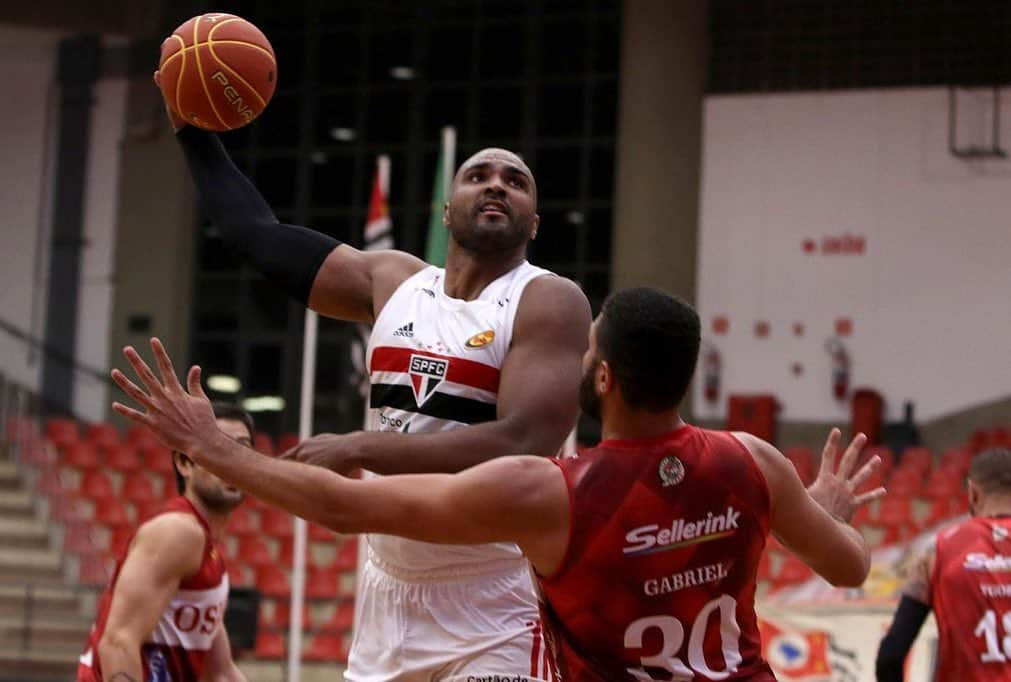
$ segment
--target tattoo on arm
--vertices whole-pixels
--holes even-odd
[[[109,682],[139,682],[137,679],[128,674],[124,672],[118,672],[109,677]]]
[[[931,567],[933,556],[933,548],[918,558],[910,568],[907,580],[902,590],[904,594],[925,604],[931,604],[931,590],[930,586],[931,574]]]

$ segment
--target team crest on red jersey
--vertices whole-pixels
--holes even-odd
[[[410,358],[409,375],[416,402],[419,407],[426,402],[445,379],[449,363],[447,360],[412,354]]]
[[[668,456],[663,458],[660,462],[658,471],[663,487],[670,487],[678,484],[684,479],[685,471],[683,464],[680,459],[674,456]]]
[[[997,525],[993,525],[995,526],[991,526],[992,537],[995,542],[1007,540],[1009,536],[1009,532],[1007,528]]]

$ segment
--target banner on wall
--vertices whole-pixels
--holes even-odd
[[[796,607],[782,608],[767,606],[759,608],[764,658],[769,662],[781,682],[875,682],[875,660],[879,644],[892,619],[892,607],[842,607],[834,609]],[[936,626],[932,616],[924,626],[907,659],[905,678],[906,682],[931,682],[937,643]]]

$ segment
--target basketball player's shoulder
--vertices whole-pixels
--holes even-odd
[[[197,552],[201,551],[206,540],[206,532],[194,514],[181,510],[167,510],[142,523],[136,534],[135,545],[144,546],[154,548],[162,545],[169,546],[180,552]]]
[[[585,295],[576,283],[570,280],[545,271],[544,275],[534,277],[525,287],[517,311],[517,325],[530,327],[546,325],[553,331],[557,329],[570,329],[581,337],[586,335],[591,319],[591,312],[589,303]]]

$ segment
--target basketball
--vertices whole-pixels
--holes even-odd
[[[277,79],[276,61],[273,49],[264,34],[253,24],[235,15],[219,13],[209,13],[194,17],[183,23],[162,43],[159,66],[159,84],[168,105],[188,123],[205,130],[220,132],[239,128],[253,121],[264,109],[274,93]]]

